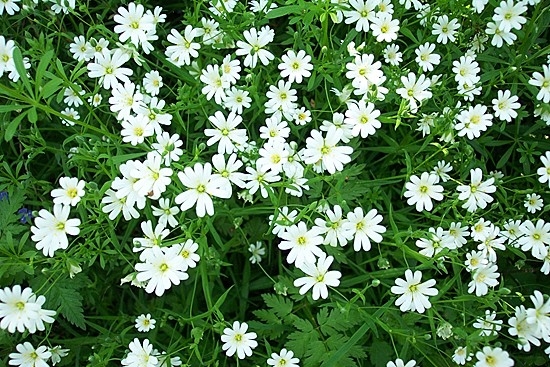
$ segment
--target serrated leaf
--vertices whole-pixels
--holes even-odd
[[[267,306],[271,308],[280,318],[283,318],[292,312],[293,304],[291,300],[278,295],[268,294],[263,294],[262,297]]]
[[[64,318],[72,324],[84,330],[86,329],[82,305],[82,297],[78,291],[74,289],[66,288],[58,288],[59,291],[57,295],[57,299],[60,305],[59,312]]]

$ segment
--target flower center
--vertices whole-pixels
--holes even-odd
[[[537,233],[534,233],[532,236],[534,240],[539,241],[541,239],[541,235]]]
[[[423,194],[424,194],[428,192],[428,187],[424,185],[423,184],[420,188],[420,192]]]
[[[139,23],[137,21],[133,21],[130,25],[130,27],[134,29],[138,29],[139,27]]]
[[[282,100],[288,99],[287,98],[287,94],[284,92],[280,94],[281,101]]]
[[[18,310],[23,310],[25,307],[25,303],[21,301],[20,301],[15,304]]]
[[[297,240],[298,245],[302,246],[306,245],[307,240],[306,239],[304,236],[300,236]]]
[[[387,33],[388,31],[389,30],[387,25],[385,25],[381,27],[381,33]]]
[[[38,354],[34,351],[30,353],[30,357],[34,360],[36,360],[38,358]]]
[[[241,334],[236,334],[234,337],[235,341],[239,342],[242,341],[243,335]]]
[[[105,74],[112,74],[113,72],[113,68],[111,67],[107,67],[105,70]]]
[[[470,187],[471,193],[475,193],[477,190],[477,185],[471,184],[470,183]]]
[[[63,231],[65,228],[65,223],[62,222],[58,222],[55,227],[58,231]]]
[[[409,287],[409,291],[412,293],[416,292],[418,288],[418,284],[411,284]]]
[[[139,127],[135,127],[137,128],[134,128],[134,134],[139,137],[143,135],[144,131],[143,128]]]
[[[369,117],[367,116],[362,116],[360,120],[360,121],[362,124],[366,124],[369,120]]]
[[[224,128],[221,132],[223,136],[227,136],[229,134],[229,130],[226,128]]]
[[[330,153],[331,149],[331,148],[325,145],[321,148],[321,151],[322,155],[326,155]]]
[[[324,280],[324,276],[325,275],[321,274],[317,276],[316,279],[317,282],[323,282]]]
[[[298,70],[300,66],[298,62],[294,62],[292,65],[292,67],[294,70]]]
[[[71,198],[75,198],[77,195],[77,189],[75,188],[71,188],[67,190],[67,195]]]
[[[273,156],[272,154],[271,161],[276,164],[280,162],[281,160],[280,155],[276,154],[274,154]]]
[[[207,190],[206,189],[205,185],[201,184],[199,184],[196,190],[200,193],[203,193]]]
[[[190,254],[188,250],[184,250],[181,252],[181,256],[185,258],[187,258],[191,255]]]
[[[150,324],[150,320],[146,319],[143,320],[143,325],[145,326],[149,326]]]
[[[491,366],[495,366],[496,360],[496,358],[492,356],[486,356],[486,361],[487,365]]]
[[[236,100],[238,103],[242,103],[243,99],[241,96],[238,96],[237,98],[236,96]]]
[[[162,263],[159,267],[159,268],[162,272],[166,272],[168,269],[169,268],[167,264],[166,263]]]

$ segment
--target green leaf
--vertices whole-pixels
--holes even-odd
[[[266,16],[267,19],[272,19],[282,17],[289,14],[302,12],[303,6],[299,5],[288,5],[271,10]]]
[[[16,47],[13,52],[13,58],[16,70],[20,77],[22,83],[29,93],[30,96],[34,98],[33,90],[29,79],[27,75],[27,72],[24,66],[23,59],[20,50]]]
[[[74,289],[68,288],[53,288],[51,292],[56,298],[60,305],[59,312],[64,318],[72,324],[82,329],[86,329],[82,305],[82,297],[78,291]]]
[[[5,130],[4,135],[4,140],[6,141],[10,141],[13,137],[14,136],[17,129],[23,118],[25,117],[29,110],[27,110],[19,114],[10,122],[9,123]]]
[[[41,58],[36,70],[35,81],[35,95],[40,95],[39,91],[41,86],[42,86],[42,80],[45,72],[49,66],[52,59],[54,55],[54,50],[52,49],[48,51],[41,57]]]
[[[293,304],[291,300],[278,295],[268,294],[263,294],[262,297],[267,306],[271,308],[280,318],[283,318],[292,312]]]

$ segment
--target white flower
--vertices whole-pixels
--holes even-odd
[[[60,362],[62,357],[66,357],[68,355],[69,349],[62,349],[59,345],[52,348],[49,348],[49,352],[51,353],[51,361],[53,366]]]
[[[479,208],[483,209],[486,208],[487,204],[492,202],[493,198],[489,194],[493,193],[497,190],[494,184],[494,178],[490,178],[482,183],[482,172],[480,168],[470,169],[471,181],[470,185],[459,185],[456,190],[460,193],[458,197],[459,200],[466,200],[466,202],[461,206],[470,212],[474,212]]]
[[[294,352],[290,350],[283,348],[279,354],[275,353],[272,353],[270,358],[267,360],[267,364],[271,366],[278,367],[299,367],[299,359],[294,357]]]
[[[355,55],[354,61],[346,64],[347,71],[346,73],[346,77],[351,80],[354,88],[361,89],[368,89],[372,84],[379,85],[384,75],[381,69],[381,62],[378,61],[374,62],[374,55],[370,54]]]
[[[96,62],[87,64],[88,74],[89,78],[100,78],[99,82],[102,83],[105,89],[110,89],[119,83],[119,79],[122,82],[130,82],[129,78],[133,73],[132,69],[122,67],[131,57],[121,49],[117,49],[112,52],[106,50],[100,55],[96,57]]]
[[[523,350],[527,352],[531,351],[531,344],[537,346],[541,345],[539,338],[541,337],[538,332],[536,323],[531,324],[527,322],[528,313],[524,305],[515,308],[515,316],[510,318],[508,321],[510,327],[508,331],[511,335],[517,337],[517,346],[519,350]]]
[[[127,142],[134,146],[143,143],[146,137],[154,136],[154,127],[149,122],[147,117],[143,115],[137,115],[135,116],[130,116],[121,123],[122,128],[121,133],[123,142]]]
[[[249,193],[252,195],[259,190],[262,197],[267,199],[269,195],[268,190],[273,193],[273,189],[269,185],[269,183],[277,182],[281,180],[281,177],[277,174],[271,171],[268,167],[256,166],[256,168],[250,167],[246,167],[247,172],[245,181],[246,181],[244,188],[249,190]]]
[[[289,227],[293,224],[298,214],[297,209],[290,212],[288,207],[285,206],[278,209],[276,218],[273,214],[269,216],[270,224],[273,228],[272,233],[280,237],[280,234],[286,232]]]
[[[153,346],[148,339],[143,339],[143,345],[137,337],[129,344],[128,349],[129,347],[130,351],[125,358],[120,361],[123,366],[134,367],[156,367],[158,363],[158,358],[154,354]]]
[[[412,272],[409,268],[405,272],[405,280],[398,278],[394,281],[396,285],[391,287],[391,292],[401,296],[395,301],[396,306],[400,306],[400,310],[403,312],[410,311],[417,311],[420,313],[424,313],[425,309],[432,308],[428,296],[434,296],[438,294],[438,290],[432,287],[437,283],[433,278],[421,284],[422,273],[419,271]]]
[[[225,94],[223,97],[223,104],[225,108],[230,109],[234,113],[242,114],[244,108],[250,108],[252,100],[249,96],[249,92],[245,90],[241,90],[233,86],[229,89],[225,90]]]
[[[524,205],[529,213],[534,213],[537,211],[541,210],[543,206],[543,200],[541,196],[533,193],[534,194],[527,194],[524,204]]]
[[[416,366],[416,362],[415,360],[411,360],[406,363],[401,359],[400,360],[399,358],[394,361],[389,361],[386,365],[386,367],[414,367]]]
[[[533,73],[532,79],[529,80],[529,84],[534,86],[541,87],[539,91],[536,98],[541,101],[545,103],[550,103],[550,64],[546,64],[548,65],[543,65],[543,75],[539,72]]]
[[[313,228],[309,230],[304,222],[300,222],[296,225],[293,225],[287,228],[286,231],[278,235],[283,241],[280,242],[278,246],[280,250],[290,250],[287,256],[287,262],[290,264],[294,263],[298,267],[305,263],[315,263],[315,256],[320,257],[324,253],[318,246],[323,243],[323,238],[317,229]]]
[[[400,28],[398,19],[393,19],[391,14],[387,13],[378,13],[376,17],[372,21],[370,25],[373,34],[376,38],[377,42],[391,42],[397,39],[398,35],[397,33]]]
[[[249,245],[248,250],[251,254],[251,256],[248,260],[253,264],[260,263],[262,259],[262,256],[266,255],[265,254],[265,249],[261,241],[257,241],[255,244],[253,243]]]
[[[252,332],[247,333],[248,328],[248,324],[244,322],[242,323],[235,321],[233,324],[232,328],[225,328],[224,333],[221,337],[221,341],[224,343],[222,349],[226,351],[226,355],[230,357],[237,353],[238,359],[243,359],[247,356],[252,356],[252,349],[256,348],[258,344],[255,340],[257,336],[256,333]]]
[[[200,255],[197,254],[197,250],[199,249],[199,245],[191,239],[187,239],[185,243],[176,245],[174,245],[177,249],[184,262],[183,265],[184,270],[187,270],[189,268],[195,268],[197,264],[200,259]]]
[[[72,88],[73,87],[65,88],[64,91],[64,97],[63,102],[67,104],[69,106],[73,106],[77,107],[82,106],[83,102],[80,96],[84,95],[86,93],[85,92],[80,85],[80,90],[79,92]]]
[[[51,191],[51,195],[54,199],[53,200],[54,204],[60,204],[68,206],[75,206],[81,199],[85,193],[84,189],[86,182],[77,178],[61,177],[59,180],[60,189],[55,189]]]
[[[210,163],[201,164],[197,162],[193,168],[187,166],[183,172],[178,172],[178,176],[183,185],[189,189],[176,196],[175,203],[181,205],[180,210],[185,211],[196,205],[196,215],[203,218],[207,214],[211,216],[214,214],[214,209],[212,197],[217,197],[226,199],[230,197],[232,192],[230,185],[223,179],[212,175],[212,167]]]
[[[159,198],[159,207],[151,206],[153,215],[159,217],[158,224],[164,227],[168,225],[171,227],[175,227],[178,225],[178,221],[176,220],[175,215],[179,214],[180,211],[178,207],[170,207],[170,199],[166,198]]]
[[[176,246],[160,248],[159,246],[152,246],[149,251],[144,252],[145,262],[136,264],[135,268],[138,273],[136,279],[141,282],[148,282],[145,291],[148,293],[155,293],[158,297],[162,296],[167,289],[171,288],[172,284],[176,285],[180,284],[180,281],[188,279],[189,275],[185,272],[184,259],[179,254],[180,247]]]
[[[550,343],[550,298],[545,301],[543,295],[540,291],[536,290],[534,292],[530,297],[531,301],[533,302],[534,308],[527,309],[527,323],[532,324],[536,328],[537,334],[543,338],[545,342]]]
[[[114,32],[120,34],[119,37],[120,42],[125,42],[129,39],[136,47],[141,44],[148,43],[148,33],[155,32],[155,25],[153,15],[146,12],[144,15],[144,6],[140,4],[137,5],[132,2],[128,4],[128,9],[121,7],[118,8],[118,13],[112,18],[117,24],[114,28]]]
[[[375,19],[376,15],[375,7],[378,5],[378,0],[349,0],[349,5],[352,9],[348,11],[344,11],[345,21],[346,24],[351,24],[356,22],[355,28],[357,32],[369,32],[369,21],[373,21]]]
[[[473,325],[474,328],[481,329],[480,336],[496,336],[498,332],[502,329],[502,325],[503,321],[501,320],[496,320],[496,311],[485,310],[485,319],[477,318]]]
[[[66,107],[62,112],[61,110],[61,114],[65,116],[67,118],[62,119],[62,123],[66,126],[74,126],[75,124],[74,120],[79,121],[80,117],[77,111],[73,108]]]
[[[162,133],[156,135],[157,143],[153,143],[151,147],[156,150],[161,157],[163,157],[163,162],[165,166],[170,166],[172,162],[177,162],[180,158],[184,151],[180,148],[183,144],[183,142],[178,134],[171,135],[167,132],[163,131]]]
[[[550,245],[550,223],[545,223],[545,220],[540,219],[534,224],[529,220],[525,221],[520,227],[520,231],[523,236],[519,238],[518,243],[523,251],[531,251],[532,256],[540,260],[544,259],[546,255],[546,247]]]
[[[513,29],[520,30],[522,25],[526,23],[527,19],[520,15],[527,11],[527,7],[524,1],[519,1],[515,4],[513,0],[507,0],[505,1],[501,1],[499,6],[494,10],[494,14],[492,18],[495,23],[499,24],[498,28],[504,32],[508,32]]]
[[[216,129],[205,129],[204,134],[210,138],[207,142],[208,147],[214,145],[212,144],[218,143],[218,148],[217,150],[219,154],[230,154],[236,151],[247,142],[248,138],[246,133],[246,129],[236,129],[242,123],[242,117],[231,111],[226,118],[222,112],[218,111],[214,115],[209,117],[209,120]]]
[[[464,365],[466,362],[471,360],[471,355],[468,354],[467,347],[458,347],[455,351],[453,355],[453,361],[459,365]]]
[[[441,57],[440,55],[434,52],[436,45],[427,42],[424,44],[419,46],[415,51],[416,56],[415,60],[422,69],[425,72],[434,70],[434,65],[438,65],[440,63]]]
[[[381,234],[386,232],[386,228],[379,224],[383,219],[376,209],[371,209],[365,216],[362,207],[356,207],[354,211],[347,214],[347,219],[350,223],[352,225],[354,237],[354,250],[359,252],[362,248],[365,252],[371,250],[371,240],[377,243],[381,242],[383,238]]]
[[[447,15],[443,15],[437,18],[437,23],[433,25],[432,35],[437,35],[437,42],[440,43],[447,44],[447,42],[455,42],[456,38],[455,35],[456,31],[460,26],[457,19],[453,19],[449,20]]]
[[[416,205],[416,209],[419,213],[424,210],[431,211],[433,208],[432,199],[440,202],[443,198],[443,187],[436,184],[439,180],[438,176],[425,172],[419,177],[415,175],[410,177],[410,181],[405,184],[407,191],[403,194],[408,199],[406,204],[412,205]]]
[[[492,100],[493,108],[495,112],[495,116],[502,121],[506,121],[510,122],[511,120],[516,118],[518,114],[516,110],[520,108],[521,104],[516,101],[518,101],[518,97],[514,95],[512,96],[510,91],[508,90],[503,91],[499,90],[497,98]]]
[[[95,50],[90,43],[85,40],[84,36],[81,35],[74,37],[73,42],[69,46],[69,51],[72,55],[75,60],[79,61],[89,61],[94,55]],[[8,42],[13,42],[12,40]]]
[[[67,235],[77,236],[81,231],[78,227],[81,223],[80,219],[68,219],[70,212],[70,207],[57,204],[53,206],[53,214],[44,209],[39,210],[39,216],[35,218],[34,226],[30,227],[33,234],[31,238],[36,244],[36,248],[43,251],[44,256],[53,257],[56,250],[61,249],[66,249],[68,245]]]
[[[243,166],[243,163],[238,159],[236,154],[233,153],[226,159],[225,155],[221,154],[217,154],[212,157],[212,164],[215,171],[216,172],[213,176],[222,178],[239,187],[240,189],[245,187],[246,174],[237,171]]]
[[[455,74],[455,81],[460,84],[475,85],[479,81],[478,74],[480,71],[479,65],[472,56],[465,55],[460,57],[458,61],[453,61],[453,66],[452,70]]]
[[[399,50],[399,45],[393,44],[389,45],[387,45],[383,52],[385,62],[391,65],[396,66],[402,61],[402,54]]]
[[[45,330],[44,322],[49,323],[53,323],[54,319],[55,311],[42,309],[42,306],[45,302],[45,296],[36,297],[31,288],[26,288],[22,291],[20,285],[16,285],[11,288],[7,287],[0,290],[0,328],[6,330],[13,334],[16,330],[21,333],[27,330],[31,333],[35,333],[37,330],[41,331]]]
[[[135,319],[135,325],[136,329],[140,332],[147,332],[155,328],[156,320],[151,317],[151,314],[148,313],[147,315],[143,314],[139,316]]]
[[[467,135],[468,139],[479,138],[481,132],[486,130],[489,126],[493,125],[493,115],[487,113],[487,107],[479,104],[473,107],[469,107],[468,110],[462,110],[456,117],[457,122],[454,129],[458,130],[458,136],[462,136]]]
[[[514,366],[514,361],[510,358],[508,353],[502,349],[498,347],[494,348],[488,346],[484,346],[482,350],[476,353],[476,357],[478,360],[475,365],[475,367],[510,367]]]
[[[327,220],[320,218],[315,219],[316,227],[320,233],[325,235],[324,244],[327,244],[336,247],[338,244],[343,247],[353,238],[354,234],[353,226],[347,219],[343,217],[342,208],[338,205],[334,205],[334,211],[327,209],[325,213],[329,220]]]
[[[499,284],[498,278],[500,275],[497,271],[498,269],[496,264],[489,263],[488,265],[478,267],[477,269],[473,271],[472,277],[472,281],[468,285],[468,293],[472,293],[475,291],[476,296],[480,297],[486,295],[488,292],[488,287],[494,287]]]
[[[51,353],[46,346],[41,346],[35,349],[33,345],[29,342],[25,342],[16,346],[17,353],[10,353],[9,356],[10,360],[8,365],[23,367],[49,367],[47,360],[51,357]]]
[[[135,84],[127,80],[124,84],[120,83],[114,86],[111,91],[112,95],[109,99],[109,103],[111,104],[110,109],[113,112],[118,112],[117,116],[117,120],[121,121],[130,117],[132,112],[139,113],[140,109],[144,107],[143,100],[143,96],[136,88]]]
[[[271,85],[266,95],[268,99],[265,103],[265,113],[268,114],[281,113],[286,117],[290,119],[292,116],[296,107],[297,95],[297,91],[291,87],[291,83],[279,79],[277,86]]]
[[[548,182],[549,189],[550,187],[550,151],[547,151],[545,154],[540,157],[543,167],[539,167],[537,170],[537,174],[541,177],[538,179],[540,183],[544,183]]]
[[[516,35],[510,31],[506,32],[500,29],[500,22],[494,23],[496,22],[488,22],[486,32],[489,35],[494,35],[491,41],[491,45],[499,48],[503,46],[503,41],[510,46],[517,39]]]
[[[328,296],[328,290],[327,286],[336,287],[340,284],[340,279],[342,274],[338,271],[330,271],[328,270],[334,259],[330,256],[326,257],[325,253],[321,253],[316,263],[307,261],[299,266],[299,269],[308,275],[308,276],[296,279],[293,284],[297,287],[300,287],[299,293],[303,295],[313,287],[312,296],[313,300],[317,300],[320,298],[326,299]]]
[[[286,54],[281,57],[282,62],[278,66],[282,78],[288,78],[289,82],[301,83],[303,79],[309,77],[314,66],[310,63],[311,59],[311,56],[307,55],[304,50],[299,50],[297,55],[294,50],[289,50]]]
[[[431,83],[430,79],[426,78],[425,74],[421,74],[418,78],[414,73],[410,72],[407,76],[401,76],[401,82],[403,83],[403,87],[397,89],[396,93],[406,100],[407,100],[412,113],[416,113],[419,106],[416,102],[421,103],[423,101],[432,97],[432,92],[429,90]],[[428,131],[429,134],[429,128]]]
[[[454,222],[450,224],[449,230],[445,231],[445,235],[453,240],[453,244],[448,247],[451,248],[459,248],[467,243],[466,235],[467,237],[470,233],[467,226],[463,227],[461,222]]]
[[[170,34],[167,37],[167,41],[173,44],[166,48],[165,54],[171,62],[177,66],[190,65],[191,63],[191,57],[196,58],[200,54],[196,51],[200,49],[200,44],[196,42],[193,42],[194,38],[199,36],[199,32],[198,29],[194,28],[190,25],[187,25],[184,31],[183,37],[176,29],[172,29]]]
[[[159,72],[155,70],[152,70],[144,75],[143,82],[143,86],[145,90],[149,95],[154,96],[158,95],[160,91],[160,88],[164,85],[162,81],[163,79]]]
[[[348,104],[348,109],[345,113],[346,119],[345,117],[344,123],[352,126],[352,135],[355,137],[361,135],[362,138],[366,138],[367,136],[375,134],[376,130],[381,127],[381,122],[377,119],[381,114],[379,110],[375,109],[375,105],[370,102],[366,104],[364,100]]]
[[[487,266],[489,262],[486,256],[487,255],[482,252],[484,251],[476,251],[472,250],[472,251],[466,254],[466,260],[464,263],[466,266],[466,270],[469,272],[473,272],[479,268]]]
[[[449,163],[444,160],[440,160],[430,173],[431,174],[437,175],[441,181],[446,182],[450,179],[450,176],[446,173],[451,172],[453,168],[450,163]]]
[[[207,65],[205,69],[201,72],[200,81],[206,84],[201,90],[208,100],[212,99],[214,96],[214,101],[220,106],[225,96],[225,90],[230,87],[229,81],[220,74],[220,69],[218,65]]]
[[[274,59],[274,55],[265,49],[266,46],[273,41],[275,33],[269,26],[265,26],[258,32],[255,27],[243,32],[243,36],[247,42],[237,41],[235,45],[239,48],[236,51],[236,55],[241,56],[246,56],[243,63],[245,67],[255,68],[259,59],[263,65],[268,65],[270,61]]]
[[[350,156],[353,152],[353,148],[346,146],[340,146],[336,145],[340,142],[343,133],[342,129],[337,129],[333,126],[329,128],[329,129],[324,138],[318,130],[311,130],[311,137],[306,138],[306,149],[302,151],[303,162],[307,164],[315,164],[320,163],[323,170],[327,170],[330,174],[334,174],[337,171],[343,171],[344,165],[352,161]]]
[[[261,126],[259,129],[260,134],[260,138],[269,141],[273,140],[280,144],[284,144],[290,133],[290,129],[287,122],[283,120],[281,120],[279,116],[275,115],[274,116],[266,118],[265,122],[265,126]]]

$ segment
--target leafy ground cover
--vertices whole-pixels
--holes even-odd
[[[550,52],[549,39],[550,7],[547,1],[441,0],[275,0],[150,1],[0,0],[0,364],[27,367],[66,366],[373,366],[377,367],[450,366],[500,367],[548,365],[550,336],[550,221]]]

